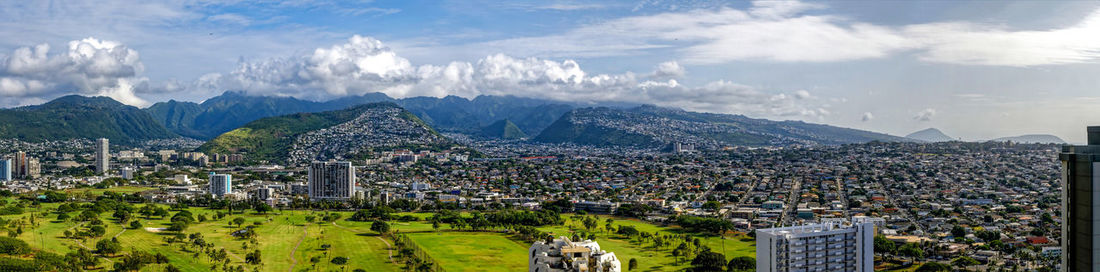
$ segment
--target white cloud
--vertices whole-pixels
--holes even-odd
[[[6,106],[20,105],[28,98],[54,97],[66,94],[74,94],[108,96],[126,104],[143,106],[149,103],[138,97],[135,92],[146,90],[148,80],[140,75],[145,70],[137,52],[117,42],[88,38],[69,42],[67,52],[50,55],[50,44],[41,44],[34,47],[23,47],[15,50],[9,55],[1,57],[0,72],[0,95],[21,101],[8,102]]]
[[[663,62],[659,64],[654,72],[650,77],[657,80],[673,79],[682,78],[686,73],[684,67],[675,61],[669,61],[667,62]]]
[[[1002,27],[962,22],[925,24],[906,27],[903,32],[924,44],[925,51],[921,56],[921,60],[946,63],[1003,66],[1028,66],[1094,62],[1100,58],[1100,17],[1100,10],[1096,10],[1076,25],[1058,29],[1015,31],[1006,29]]]
[[[926,121],[931,121],[934,116],[935,116],[937,112],[934,108],[926,108],[913,116],[913,119],[919,121],[925,122]]]
[[[660,55],[664,49],[673,49],[680,61],[687,64],[713,64],[740,61],[807,62],[832,62],[882,58],[912,52],[920,61],[972,65],[1011,66],[1028,66],[1094,62],[1100,59],[1100,17],[1100,8],[1076,24],[1067,27],[1038,30],[1015,30],[1001,26],[966,22],[936,22],[897,26],[890,26],[864,22],[843,16],[823,14],[808,14],[807,11],[824,8],[821,4],[792,1],[754,1],[752,7],[743,10],[720,6],[619,18],[581,26],[561,33],[544,36],[518,37],[449,47],[450,50],[486,53],[503,52],[516,55],[547,57],[603,57],[607,56]]]
[[[868,122],[874,119],[874,115],[870,112],[864,112],[861,117],[861,121],[864,122]]]
[[[696,87],[681,85],[675,78],[684,75],[683,67],[674,61],[658,64],[653,72],[641,77],[632,72],[617,74],[591,74],[582,69],[579,63],[573,60],[555,61],[537,58],[517,58],[502,54],[489,55],[474,62],[452,62],[446,65],[414,65],[377,40],[369,37],[354,36],[345,43],[315,50],[304,55],[240,63],[237,69],[225,75],[211,73],[189,87],[209,91],[241,90],[258,95],[290,96],[307,99],[322,100],[351,95],[379,92],[395,97],[429,96],[438,97],[453,95],[470,98],[480,95],[510,95],[568,101],[605,101],[646,103],[696,110],[750,114],[759,116],[798,117],[817,117],[829,115],[824,102],[804,90],[777,94],[763,92],[752,87],[720,80]]]

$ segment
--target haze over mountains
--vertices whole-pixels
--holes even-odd
[[[471,100],[452,96],[440,98],[422,97],[396,99],[377,93],[322,102],[309,101],[286,97],[258,97],[236,92],[227,92],[202,103],[171,101],[158,103],[146,109],[140,109],[103,97],[66,96],[41,105],[0,110],[0,133],[0,137],[36,141],[107,137],[118,143],[129,143],[182,136],[211,141],[202,150],[214,152],[236,152],[245,149],[263,159],[283,159],[269,153],[273,150],[290,148],[292,138],[272,140],[269,134],[285,137],[326,129],[351,121],[356,115],[345,111],[360,105],[384,102],[410,116],[433,134],[436,130],[494,139],[528,139],[533,142],[650,148],[662,148],[674,143],[691,143],[709,149],[731,146],[780,146],[798,144],[842,144],[875,141],[919,141],[926,142],[949,141],[953,139],[933,127],[904,137],[798,121],[774,121],[727,114],[700,113],[648,105],[613,105],[596,107],[556,101],[504,96],[481,96]],[[995,140],[1034,143],[1060,143],[1062,139],[1049,135],[1025,135]]]

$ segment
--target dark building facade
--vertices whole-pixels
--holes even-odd
[[[1087,145],[1081,146],[1064,145],[1059,156],[1062,163],[1063,210],[1062,237],[1062,271],[1100,271],[1100,266],[1097,262],[1100,258],[1095,257],[1096,247],[1100,245],[1100,215],[1095,212],[1100,209],[1100,175],[1100,126],[1089,126],[1087,130],[1088,136]]]

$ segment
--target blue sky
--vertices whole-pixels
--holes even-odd
[[[1051,133],[1073,142],[1084,141],[1083,127],[1100,122],[1100,76],[1100,3],[1088,1],[972,1],[757,1],[361,1],[108,1],[14,1],[0,4],[0,107],[41,103],[65,94],[104,95],[138,107],[169,99],[200,101],[227,90],[319,100],[379,91],[395,97],[509,95],[584,102],[623,101],[773,119],[802,120],[901,135],[934,126],[952,136],[972,140],[1033,133]]]

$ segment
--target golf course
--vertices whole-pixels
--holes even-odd
[[[27,260],[42,252],[61,255],[94,252],[95,259],[84,258],[81,263],[84,270],[116,270],[116,263],[130,263],[128,257],[138,251],[167,259],[138,266],[138,271],[432,271],[521,271],[527,269],[527,250],[530,244],[505,227],[490,227],[476,230],[431,222],[432,212],[394,213],[400,220],[385,221],[389,228],[385,235],[376,230],[373,221],[353,221],[354,212],[348,211],[296,210],[215,210],[204,207],[187,207],[142,203],[119,204],[135,211],[121,215],[116,211],[91,212],[94,203],[71,201],[47,203],[15,196],[2,199],[3,207],[21,207],[21,213],[1,216],[3,227],[0,232],[25,242],[33,251],[28,254],[4,257]],[[679,271],[690,267],[691,260],[672,253],[681,241],[692,241],[730,258],[755,255],[753,239],[743,235],[728,232],[723,238],[713,234],[692,233],[676,226],[664,226],[632,219],[594,215],[561,214],[564,224],[539,226],[538,230],[556,236],[596,238],[603,250],[614,252],[622,262],[625,272],[628,259],[636,259],[638,267],[630,271]],[[400,248],[395,233],[414,243],[415,251]],[[622,226],[629,226],[647,235],[624,235],[615,231]],[[682,240],[661,244],[648,237],[675,236]],[[599,222],[597,227],[587,227],[580,222],[585,217]],[[140,190],[126,186],[117,193],[132,193]],[[111,189],[81,192],[81,194],[103,194]],[[158,208],[168,212],[157,215]],[[181,225],[175,221],[191,221]]]

